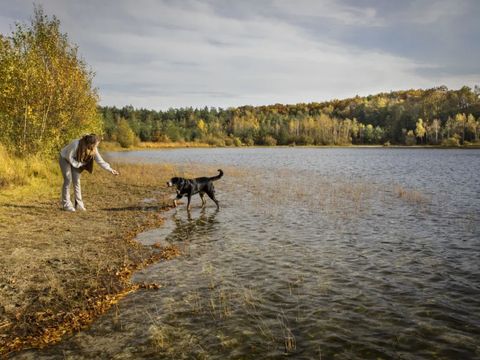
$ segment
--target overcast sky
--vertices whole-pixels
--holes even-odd
[[[61,21],[62,31],[68,33],[70,41],[78,45],[82,56],[96,73],[95,85],[99,90],[102,105],[130,105],[154,109],[191,106],[196,107],[212,106],[216,107],[321,101],[412,88],[427,88],[443,85],[456,89],[464,85],[473,86],[480,83],[480,0],[261,0],[173,0],[169,1],[149,0],[37,0],[48,15],[56,15]],[[28,22],[33,12],[33,0],[0,0],[0,33],[9,34],[15,21]]]

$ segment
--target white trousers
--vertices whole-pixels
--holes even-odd
[[[80,207],[84,207],[81,191],[81,186],[80,179],[81,173],[75,168],[64,158],[60,156],[59,162],[62,173],[64,180],[62,187],[62,205],[64,209],[68,208],[73,206],[70,199],[70,186],[73,180],[74,195],[75,197],[75,208]]]

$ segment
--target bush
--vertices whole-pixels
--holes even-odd
[[[269,134],[262,139],[263,144],[269,146],[276,146],[277,142],[277,140],[271,136]]]
[[[409,130],[406,135],[405,139],[405,143],[407,146],[411,146],[416,145],[416,138],[412,130]]]
[[[226,143],[224,139],[212,135],[208,135],[202,140],[204,141],[208,144],[213,146],[220,147],[225,147],[226,145]]]
[[[330,145],[325,141],[320,142],[322,143],[315,143],[314,138],[308,135],[303,135],[298,137],[297,141],[299,145]]]
[[[454,136],[447,139],[444,139],[441,144],[442,146],[451,147],[458,147],[460,146],[460,142],[458,136]]]
[[[225,145],[228,146],[232,146],[234,145],[234,141],[232,137],[226,137],[224,141],[225,141]]]
[[[159,135],[154,141],[162,143],[170,143],[171,141],[171,140],[167,135],[163,134],[161,135]]]
[[[238,147],[242,146],[242,142],[241,142],[240,138],[236,137],[232,135],[229,136],[225,138],[225,142],[226,146],[233,146]]]
[[[241,138],[235,137],[234,136],[233,141],[235,146],[238,147],[242,146],[242,141],[239,139]]]
[[[245,139],[244,143],[248,146],[254,146],[255,144],[255,143],[253,139],[254,138],[248,137],[249,138]]]

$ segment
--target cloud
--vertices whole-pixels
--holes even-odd
[[[292,1],[286,0],[274,0],[273,5],[283,13],[292,16],[297,16],[310,17],[318,19],[329,19],[341,24],[348,25],[373,26],[384,26],[383,20],[377,17],[376,9],[372,7],[359,7],[346,4],[339,1],[327,0],[317,0],[319,1],[303,0]]]
[[[248,104],[288,103],[318,101],[399,89],[437,86],[443,84],[452,87],[479,81],[479,70],[477,65],[466,66],[458,65],[455,71],[450,62],[422,55],[422,43],[413,41],[411,46],[401,45],[415,38],[411,31],[399,36],[391,19],[395,13],[401,15],[395,22],[410,21],[414,30],[422,29],[415,25],[433,2],[410,2],[404,6],[386,7],[373,1],[365,1],[364,7],[344,1],[308,1],[232,2],[186,0],[181,2],[143,0],[135,2],[127,1],[75,1],[43,0],[46,13],[58,15],[70,39],[79,45],[81,53],[96,72],[95,85],[99,88],[102,104],[122,106],[128,104],[140,107],[163,109],[170,107],[192,106],[196,107],[213,106],[227,107]],[[4,29],[6,21],[27,20],[33,8],[25,2],[15,2],[0,20],[0,29]],[[436,12],[425,18],[431,23],[450,21],[448,4],[443,2]],[[416,38],[427,39],[432,36],[423,29]],[[465,16],[464,11],[457,10],[452,17]],[[420,8],[419,17],[408,16]],[[468,74],[458,72],[459,68],[468,69]]]

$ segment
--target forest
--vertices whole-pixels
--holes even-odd
[[[144,109],[136,109],[130,105],[122,108],[105,106],[98,108],[104,123],[105,139],[119,142],[122,146],[127,147],[136,142],[201,142],[216,146],[267,145],[348,145],[352,144],[411,145],[434,145],[457,146],[478,143],[480,132],[480,87],[470,88],[465,86],[457,90],[451,90],[444,86],[434,88],[399,91],[346,99],[288,105],[280,104],[261,106],[244,106],[226,109],[218,108],[183,108],[160,111]]]

